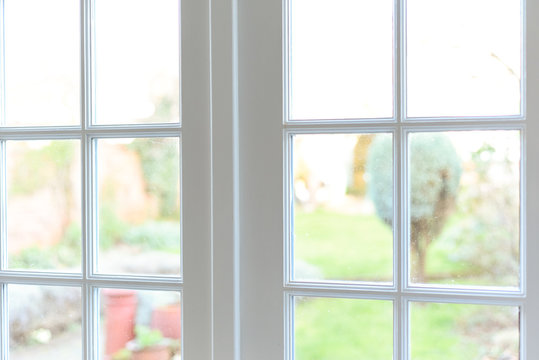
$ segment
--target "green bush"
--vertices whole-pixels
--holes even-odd
[[[124,242],[128,244],[141,246],[150,250],[162,250],[176,252],[180,247],[180,225],[176,222],[168,222],[163,221],[159,222],[148,222],[129,230],[125,235]]]
[[[426,252],[429,245],[439,234],[452,211],[459,186],[461,174],[460,160],[450,140],[444,133],[419,133],[410,135],[409,156],[409,177],[410,227],[413,276],[414,280],[420,282],[424,281],[424,275]],[[367,171],[370,176],[368,196],[373,200],[378,216],[391,226],[393,219],[393,157],[392,138],[386,135],[379,135],[374,140],[369,151],[367,162]]]
[[[122,241],[122,237],[128,229],[128,224],[120,219],[117,215],[112,205],[108,204],[102,204],[100,209],[99,224],[99,245],[102,250],[106,250],[117,243]]]
[[[157,197],[159,204],[159,215],[163,218],[177,218],[179,215],[179,205],[178,201],[179,185],[179,156],[177,143],[173,140],[165,138],[156,138],[151,140],[145,139],[135,139],[128,147],[137,153],[141,161],[147,192]]]
[[[26,148],[22,154],[20,161],[25,166],[17,166],[12,169],[12,183],[10,193],[17,195],[28,195],[42,188],[51,184],[59,185],[65,187],[69,192],[69,181],[70,167],[72,163],[76,148],[76,143],[72,141],[64,141],[59,140],[51,141],[48,145],[38,149]],[[71,193],[66,193],[67,198]]]

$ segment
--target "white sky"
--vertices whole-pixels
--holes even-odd
[[[408,0],[407,18],[408,112],[409,116],[482,116],[519,114],[520,107],[520,0]],[[290,106],[292,119],[312,119],[390,117],[393,113],[393,5],[391,0],[291,0],[291,97]]]
[[[97,118],[99,122],[133,122],[152,115],[158,98],[162,96],[178,97],[179,57],[178,0],[152,0],[150,7],[146,0],[97,0],[95,21],[96,27],[96,42],[95,46]],[[80,29],[79,0],[5,0],[6,122],[10,125],[54,125],[77,124],[80,120]]]

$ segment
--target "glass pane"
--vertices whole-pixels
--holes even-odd
[[[426,303],[413,302],[411,306],[411,350],[412,360],[485,360],[496,359],[519,360],[519,307],[452,304]]]
[[[10,333],[9,346],[9,359],[14,360],[67,359],[82,359],[82,331],[81,320],[82,316],[81,289],[77,287],[44,286],[22,285],[8,285],[9,311],[9,329]]]
[[[393,113],[393,2],[389,0],[290,0],[290,116],[292,120],[366,118],[392,117]]]
[[[294,360],[317,360],[328,359],[351,360],[363,359],[376,360],[393,360],[393,305],[391,301],[326,298],[310,297],[294,297]]]
[[[521,57],[521,0],[456,0],[448,2],[443,0],[407,0],[407,115],[411,117],[517,115],[521,113],[520,105]]]
[[[161,0],[149,2],[145,0],[95,0],[95,38],[96,80],[96,122],[104,124],[179,122],[179,0]]]
[[[409,222],[411,238],[410,246],[411,272],[411,282],[422,284],[498,286],[519,287],[520,250],[519,245],[520,223],[520,131],[462,131],[438,133],[415,133],[410,135],[410,217]]]
[[[10,269],[45,270],[80,272],[81,256],[81,161],[79,140],[31,140],[27,141],[7,141],[7,208],[8,264]]]
[[[294,194],[293,229],[294,279],[299,280],[376,281],[392,282],[393,240],[392,230],[393,208],[393,181],[392,136],[388,134],[314,134],[293,136],[293,190]]]
[[[5,118],[8,126],[76,125],[80,123],[80,18],[79,1],[67,0],[5,0],[3,10],[5,33],[4,53],[5,57]]]
[[[143,360],[147,359],[164,360],[173,360],[180,359],[181,331],[181,295],[177,292],[116,289],[100,289],[100,345],[99,358],[103,360]]]
[[[180,250],[181,246],[180,225],[180,155],[178,138],[124,138],[120,139],[98,139],[98,156],[97,160],[99,209],[99,245],[98,272],[106,273],[180,275]]]

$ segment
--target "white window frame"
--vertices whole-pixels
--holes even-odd
[[[80,130],[65,128],[0,128],[0,140],[11,138],[52,138],[79,135],[84,143],[85,153],[89,153],[86,138],[94,133],[104,135],[107,131],[143,135],[173,133],[182,136],[183,280],[132,278],[98,278],[85,264],[82,275],[6,271],[6,218],[5,207],[0,207],[0,330],[0,359],[7,360],[8,346],[7,295],[4,284],[12,283],[80,286],[83,290],[83,303],[86,309],[83,320],[84,345],[83,360],[97,359],[92,342],[97,334],[95,323],[97,311],[94,286],[109,286],[182,291],[183,317],[182,358],[231,360],[248,359],[266,360],[285,359],[289,348],[289,296],[296,293],[360,298],[379,297],[379,291],[368,292],[364,289],[296,289],[285,282],[285,206],[284,202],[286,161],[283,135],[290,126],[284,124],[284,63],[285,6],[281,0],[181,0],[182,130],[175,126],[108,127],[101,130],[91,126],[90,88],[91,70],[85,62],[91,55],[90,39],[91,3],[98,0],[81,0],[81,52],[82,86],[82,114],[85,128]],[[539,254],[539,187],[529,185],[539,183],[539,164],[533,157],[539,150],[539,122],[516,120],[525,130],[526,181],[522,184],[526,194],[524,205],[527,213],[527,222],[521,230],[527,239],[523,265],[526,270],[525,295],[508,298],[500,297],[496,301],[521,302],[523,310],[522,327],[523,359],[539,359],[539,342],[533,340],[533,335],[539,333],[539,262],[535,260]],[[535,20],[539,14],[539,2],[527,0],[526,40],[527,119],[539,118],[539,79],[539,24]],[[407,359],[403,337],[395,335],[396,360]],[[89,233],[84,233],[84,253],[92,253],[88,245]],[[472,294],[459,294],[456,299],[483,299]],[[435,299],[438,294],[417,294],[419,298]],[[401,321],[403,307],[397,306],[396,321]],[[397,27],[396,51],[400,46],[402,37]],[[6,194],[4,173],[0,185],[1,194]],[[398,135],[395,140],[402,158],[403,154]],[[398,257],[396,269],[401,269],[404,259]],[[389,291],[390,299],[405,297]],[[312,124],[312,128],[324,130],[324,125]],[[386,128],[395,129],[394,123],[387,123]],[[490,124],[503,127],[502,121]],[[425,124],[410,124],[414,129]],[[345,129],[348,125],[342,124],[335,127]],[[0,0],[1,14],[5,0]],[[5,148],[2,144],[0,151],[5,155]],[[402,5],[397,0],[396,11]],[[4,34],[0,25],[0,40]],[[396,83],[401,80],[396,71]],[[2,100],[4,88],[0,87]],[[3,85],[3,70],[0,79]]]
[[[401,50],[405,45],[404,0],[394,1],[395,37],[394,53],[395,111],[394,119],[350,121],[287,121],[287,1],[251,0],[239,3],[239,110],[240,171],[238,175],[241,188],[240,204],[241,226],[241,354],[244,359],[293,359],[293,310],[292,297],[296,295],[324,296],[363,299],[385,299],[394,301],[394,360],[410,359],[407,334],[409,327],[407,307],[411,301],[422,301],[521,306],[521,359],[539,359],[539,343],[533,339],[539,330],[539,264],[536,259],[539,254],[539,243],[536,235],[539,228],[539,187],[539,165],[533,156],[539,152],[539,142],[535,141],[539,133],[539,103],[533,100],[539,96],[539,26],[535,20],[539,14],[539,2],[521,1],[524,12],[522,70],[522,116],[493,117],[439,118],[404,119],[404,94],[400,90],[404,80],[404,57]],[[405,270],[408,259],[404,250],[408,245],[406,239],[406,177],[404,165],[406,157],[406,134],[413,131],[466,130],[483,130],[506,129],[520,130],[522,142],[521,183],[521,264],[522,270],[521,289],[517,291],[462,289],[455,290],[438,286],[426,287],[410,286]],[[293,281],[289,273],[291,266],[289,209],[290,205],[290,135],[298,133],[368,132],[387,131],[394,134],[395,178],[403,180],[395,183],[395,241],[394,286],[385,287],[365,284],[346,285],[320,282],[312,283]]]
[[[82,296],[82,347],[81,360],[99,359],[99,288],[121,288],[180,292],[182,296],[182,358],[211,359],[211,353],[211,222],[210,93],[209,3],[195,0],[181,0],[178,16],[181,38],[178,48],[182,55],[179,67],[181,78],[180,88],[190,90],[181,92],[181,122],[166,124],[100,125],[95,123],[94,112],[95,71],[94,48],[94,2],[103,0],[72,0],[80,2],[80,112],[81,126],[9,127],[0,127],[0,237],[0,359],[7,360],[9,356],[9,321],[8,284],[67,286],[80,287]],[[96,160],[97,156],[96,140],[104,138],[119,137],[161,137],[165,136],[181,139],[181,183],[182,229],[181,276],[108,275],[97,272],[97,208]],[[80,273],[62,273],[50,271],[17,271],[7,269],[6,194],[6,140],[33,140],[37,139],[78,139],[81,145],[82,229],[82,260]],[[0,124],[5,124],[4,111],[4,65],[3,61],[5,1],[18,0],[0,0],[0,96]]]

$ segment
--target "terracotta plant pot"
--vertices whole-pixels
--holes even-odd
[[[169,360],[170,354],[167,345],[156,345],[139,350],[133,351],[131,360]]]
[[[167,338],[180,340],[181,336],[181,304],[173,304],[169,305],[160,307],[154,309],[152,313],[151,324],[151,328],[159,330],[163,335],[163,336]]]
[[[133,330],[135,321],[137,302],[136,294],[134,290],[111,289],[103,289],[103,294],[105,298],[105,322],[106,326],[105,333],[105,354],[110,355],[125,347],[127,342],[133,339],[135,335]]]

